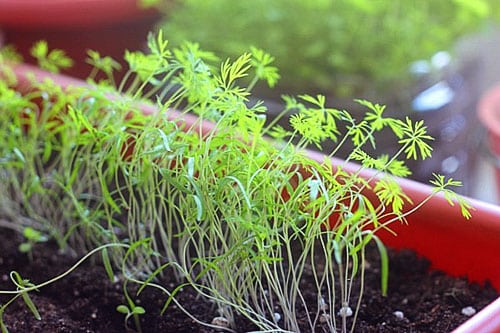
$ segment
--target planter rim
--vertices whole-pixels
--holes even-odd
[[[457,328],[451,333],[475,333],[479,332],[488,333],[498,333],[500,330],[500,297],[493,302],[488,305],[470,319]]]
[[[500,85],[497,85],[486,91],[481,98],[478,104],[477,111],[478,109],[478,117],[482,124],[493,134],[498,137],[500,137]]]
[[[145,10],[138,5],[138,0],[24,0],[0,0],[0,27],[7,28],[13,28],[21,30],[38,29],[51,29],[91,27],[96,28],[118,22],[135,20],[159,14],[152,10]]]

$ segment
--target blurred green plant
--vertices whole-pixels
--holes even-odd
[[[172,46],[178,46],[185,40],[199,42],[202,48],[212,51],[224,58],[238,56],[251,45],[264,49],[277,58],[276,63],[283,78],[278,88],[289,93],[322,92],[327,95],[373,98],[373,90],[383,91],[393,86],[409,80],[408,68],[410,63],[420,59],[427,59],[437,51],[450,49],[458,37],[478,29],[497,13],[499,6],[497,0],[452,0],[440,1],[430,0],[408,1],[376,0],[261,0],[245,1],[223,0],[177,0],[177,7],[169,10],[161,26]]]

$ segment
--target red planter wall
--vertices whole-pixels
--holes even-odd
[[[29,53],[33,43],[42,39],[47,41],[50,48],[56,48],[63,49],[75,62],[75,66],[65,73],[84,79],[90,72],[91,67],[85,63],[87,49],[93,49],[98,51],[103,55],[111,56],[121,60],[125,49],[134,50],[143,48],[147,34],[153,27],[159,16],[157,12],[140,8],[137,0],[0,0],[0,28],[4,33],[5,43],[14,45],[23,56],[26,62],[34,63]]]

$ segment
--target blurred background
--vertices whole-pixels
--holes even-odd
[[[273,90],[263,86],[255,87],[253,98],[261,100],[268,106],[270,120],[282,109],[281,95],[311,94],[324,93],[330,106],[350,110],[361,117],[366,110],[352,101],[361,98],[387,105],[387,115],[399,118],[424,119],[435,141],[433,158],[410,165],[415,180],[426,182],[437,172],[463,181],[460,193],[493,203],[499,203],[497,171],[500,164],[500,128],[494,121],[500,118],[500,106],[495,107],[496,98],[489,98],[490,104],[484,102],[484,96],[500,82],[500,63],[498,56],[500,49],[500,1],[496,0],[265,0],[240,1],[228,0],[75,0],[63,4],[54,0],[0,0],[0,44],[10,45],[22,54],[26,62],[35,62],[29,54],[30,45],[36,40],[46,39],[50,47],[65,49],[75,60],[75,65],[68,71],[69,75],[86,77],[91,68],[85,61],[86,49],[93,49],[120,59],[125,49],[143,49],[147,31],[162,29],[171,46],[176,47],[187,41],[197,42],[202,49],[213,52],[222,59],[235,57],[255,46],[273,55],[282,78]],[[395,151],[395,143],[385,139],[383,132],[374,153],[378,155]],[[497,111],[498,117],[484,114]],[[331,147],[325,146],[327,153]]]

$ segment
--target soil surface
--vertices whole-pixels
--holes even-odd
[[[379,272],[376,256],[371,256],[366,286],[374,286],[373,290],[366,288],[355,332],[450,332],[470,317],[462,313],[464,308],[471,307],[478,311],[496,298],[499,294],[491,287],[468,284],[466,280],[451,278],[440,272],[428,271],[429,263],[408,251],[390,251],[389,297],[380,296]],[[117,305],[126,304],[122,290],[122,283],[110,283],[103,266],[86,263],[65,278],[31,294],[31,298],[39,310],[42,320],[36,320],[24,303],[19,298],[5,310],[3,319],[11,333],[22,332],[134,332],[125,327],[123,314],[116,311]],[[66,270],[79,259],[59,253],[56,246],[50,243],[36,245],[32,261],[17,250],[21,238],[9,230],[0,229],[0,290],[11,290],[15,288],[9,280],[9,272],[15,270],[24,277],[38,284]],[[146,313],[141,316],[142,332],[198,332],[211,333],[216,331],[198,324],[195,320],[186,316],[176,306],[170,306],[163,316],[159,313],[166,299],[165,295],[151,289],[145,289],[135,303],[145,308]],[[201,320],[209,322],[218,314],[211,305],[198,299],[186,289],[181,293],[180,302]],[[255,329],[240,320],[237,332],[244,332]],[[8,299],[3,294],[0,298],[0,304],[4,304]],[[135,327],[131,318],[128,323],[130,329]],[[324,331],[319,327],[318,332]]]

